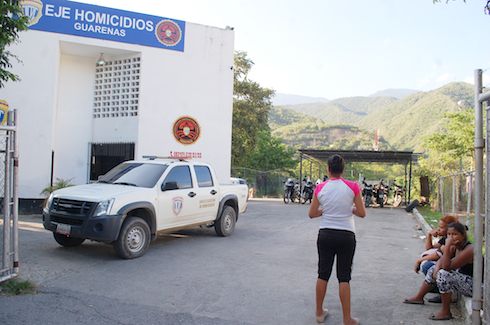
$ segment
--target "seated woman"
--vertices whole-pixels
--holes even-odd
[[[450,310],[451,296],[452,292],[458,292],[466,296],[472,296],[473,282],[473,245],[467,241],[466,226],[458,222],[455,222],[448,225],[447,236],[442,256],[435,265],[430,268],[418,292],[415,296],[405,299],[404,303],[411,304],[424,304],[424,297],[431,289],[436,284],[441,294],[442,304],[441,310],[437,313],[432,315],[429,319],[436,320],[448,320],[453,318]]]
[[[438,227],[428,232],[425,242],[425,247],[426,251],[416,260],[415,267],[415,272],[417,272],[421,269],[424,274],[427,274],[428,269],[434,265],[441,255],[441,247],[444,246],[447,234],[447,228],[450,223],[457,222],[457,218],[455,216],[447,215],[439,219]],[[436,243],[433,243],[433,237],[441,237]]]

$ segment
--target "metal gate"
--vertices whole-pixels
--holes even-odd
[[[1,235],[0,250],[2,261],[0,272],[0,283],[18,275],[19,264],[18,249],[18,197],[17,186],[18,164],[18,154],[16,136],[16,110],[9,112],[7,121],[7,125],[0,125],[0,178],[1,218],[0,222],[1,230]]]

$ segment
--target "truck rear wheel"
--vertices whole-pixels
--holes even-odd
[[[220,217],[215,223],[215,230],[218,235],[224,237],[228,236],[232,234],[234,230],[236,222],[236,213],[234,208],[230,206],[225,206],[222,212]]]
[[[56,242],[62,246],[67,247],[73,247],[81,245],[85,240],[84,238],[79,238],[71,237],[53,232],[53,235]]]
[[[116,252],[122,259],[130,259],[137,258],[144,255],[149,246],[151,236],[149,227],[145,220],[138,217],[128,217],[125,221],[116,240],[113,245]]]

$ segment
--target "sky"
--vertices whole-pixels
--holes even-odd
[[[224,28],[229,25],[235,29],[235,50],[245,51],[254,64],[249,77],[261,85],[282,93],[333,99],[341,97],[366,96],[380,90],[391,88],[403,88],[427,91],[453,81],[465,81],[473,84],[474,69],[484,69],[484,85],[490,82],[490,59],[490,42],[486,41],[490,25],[490,16],[483,13],[487,0],[457,0],[435,4],[430,0],[226,0],[186,0],[168,1],[146,0],[77,0],[81,2],[143,13]]]

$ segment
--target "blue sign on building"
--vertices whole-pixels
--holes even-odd
[[[30,17],[29,28],[35,30],[59,33],[107,40],[142,45],[184,52],[185,30],[185,22],[178,20],[103,7],[75,2],[58,0],[19,0],[26,16]]]

